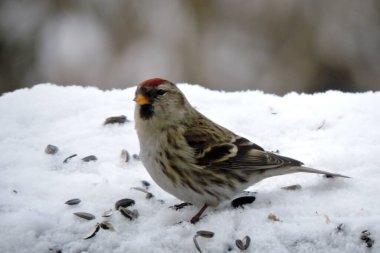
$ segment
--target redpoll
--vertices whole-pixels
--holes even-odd
[[[232,198],[250,186],[264,179],[269,177],[299,172],[305,172],[323,174],[330,176],[346,177],[342,175],[305,167],[302,162],[266,151],[261,147],[244,138],[213,122],[193,108],[179,89],[171,82],[157,78],[145,81],[137,86],[135,101],[135,125],[139,139],[141,160],[152,178],[161,188],[183,201],[204,207],[191,219],[192,223],[196,223],[207,206],[216,206],[221,202]]]

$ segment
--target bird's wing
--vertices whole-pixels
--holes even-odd
[[[197,164],[207,169],[216,170],[224,169],[253,170],[262,170],[273,169],[285,166],[302,166],[301,162],[290,158],[267,152],[259,146],[242,137],[236,135],[226,129],[221,128],[211,132],[202,127],[192,127],[187,130],[184,135],[187,142],[195,151],[195,159],[197,160]]]

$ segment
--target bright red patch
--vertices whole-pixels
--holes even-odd
[[[145,81],[140,84],[141,87],[146,86],[155,87],[167,81],[159,78],[151,78],[153,79],[149,79]]]

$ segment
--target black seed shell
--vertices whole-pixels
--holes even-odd
[[[256,198],[253,196],[242,196],[244,197],[240,197],[235,199],[231,202],[232,207],[236,208],[239,207],[243,207],[243,205],[250,204],[254,202]]]
[[[84,212],[77,212],[73,213],[73,214],[79,217],[84,219],[89,220],[95,219],[95,216],[92,214]]]
[[[115,204],[115,208],[117,211],[120,207],[124,207],[125,208],[131,206],[135,204],[135,201],[132,199],[124,198],[126,199],[121,199],[116,202]]]
[[[71,199],[65,202],[65,204],[70,205],[75,205],[80,203],[82,201],[80,199],[76,198],[72,199]]]

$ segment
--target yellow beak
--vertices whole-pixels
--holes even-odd
[[[149,100],[145,95],[139,94],[134,98],[134,100],[137,104],[142,105],[149,104]]]

